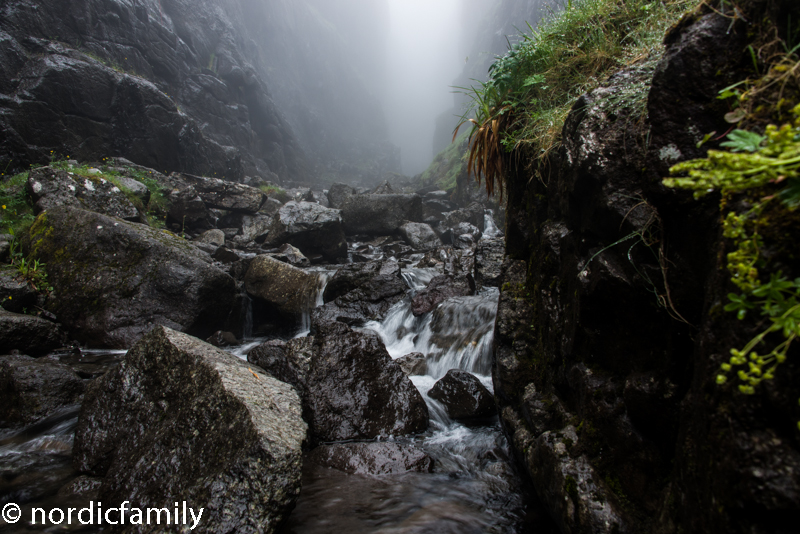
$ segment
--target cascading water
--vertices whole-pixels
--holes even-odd
[[[483,235],[487,238],[493,238],[500,237],[503,235],[496,225],[494,221],[493,210],[487,208],[484,212],[484,228]]]
[[[333,274],[329,271],[325,270],[317,271],[317,280],[315,286],[308,292],[307,299],[301,318],[301,324],[299,332],[295,336],[296,338],[305,337],[310,333],[311,325],[311,314],[315,307],[324,305],[323,295],[329,279]]]
[[[378,476],[350,475],[311,465],[306,469],[301,497],[282,534],[318,534],[334,532],[385,533],[482,533],[555,532],[541,510],[533,507],[513,469],[508,446],[497,419],[471,426],[450,419],[441,405],[426,395],[434,383],[452,368],[473,372],[491,391],[491,350],[499,290],[491,287],[474,296],[451,298],[442,303],[433,311],[420,317],[413,317],[409,298],[392,307],[384,321],[367,323],[365,327],[379,333],[393,359],[414,352],[424,353],[427,363],[427,375],[410,377],[429,406],[430,424],[428,431],[415,439],[395,438],[396,442],[415,443],[435,460],[434,473],[412,473]],[[402,274],[413,293],[425,287],[438,272],[430,269],[404,268]]]

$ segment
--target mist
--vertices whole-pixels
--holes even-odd
[[[466,52],[461,28],[463,0],[389,0],[390,12],[390,29],[387,42],[386,87],[384,94],[384,105],[390,140],[401,149],[402,173],[413,176],[424,171],[432,160],[434,131],[437,116],[453,106],[452,84],[464,67]]]

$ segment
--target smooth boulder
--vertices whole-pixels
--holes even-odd
[[[442,403],[449,417],[456,419],[470,419],[486,417],[496,413],[496,409],[493,396],[488,390],[475,376],[468,372],[451,368],[446,375],[435,383],[428,393],[429,397]]]
[[[250,295],[263,301],[280,313],[295,316],[300,315],[312,307],[314,303],[314,296],[319,283],[319,277],[314,273],[310,273],[266,255],[259,255],[251,261],[245,275],[245,289]]]
[[[76,339],[98,345],[127,348],[144,333],[159,324],[206,338],[223,325],[234,301],[235,283],[230,276],[212,265],[210,257],[188,242],[168,232],[86,211],[63,206],[48,210],[40,215],[31,228],[25,244],[32,256],[47,264],[48,280],[55,290],[48,300],[48,307]]]
[[[427,360],[425,355],[419,352],[413,352],[396,359],[395,362],[398,363],[405,374],[409,376],[414,376],[425,375],[427,372]]]
[[[204,508],[202,519],[193,532],[275,532],[294,504],[300,490],[301,452],[308,428],[302,419],[300,399],[291,387],[269,376],[261,369],[190,336],[160,326],[137,342],[117,367],[91,384],[86,393],[74,439],[73,464],[79,472],[104,479],[99,492],[105,502],[133,501],[140,507],[162,507],[165,503],[187,501],[196,509]]]

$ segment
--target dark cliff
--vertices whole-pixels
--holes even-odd
[[[318,180],[318,162],[351,160],[365,137],[378,145],[385,136],[378,106],[369,104],[370,90],[353,73],[355,60],[338,32],[343,31],[307,2],[257,2],[246,0],[122,0],[24,1],[9,0],[0,6],[0,155],[8,171],[50,161],[51,156],[66,156],[91,161],[107,156],[120,156],[163,171],[180,171],[238,180],[253,176],[278,182]],[[363,114],[344,121],[341,109],[334,104],[344,96],[361,101]],[[383,167],[360,153],[375,180],[384,168],[391,170],[392,147],[385,147]],[[343,131],[359,131],[364,135],[342,135]],[[308,110],[300,105],[313,101]],[[326,93],[327,100],[314,97]],[[291,101],[286,94],[298,95]]]
[[[799,363],[795,346],[773,381],[761,383],[754,395],[741,395],[734,384],[715,384],[720,364],[729,360],[731,347],[743,347],[764,325],[755,315],[742,321],[722,310],[734,288],[725,265],[731,242],[722,236],[718,194],[696,201],[685,191],[667,189],[661,182],[676,161],[705,156],[706,149],[719,147],[719,139],[699,148],[705,133],[729,131],[719,91],[754,74],[749,44],[758,47],[768,21],[777,21],[776,35],[785,31],[787,20],[800,20],[797,3],[777,0],[740,2],[740,12],[723,16],[703,7],[688,15],[666,35],[664,56],[656,63],[642,62],[618,73],[575,104],[563,129],[563,145],[545,166],[515,154],[508,158],[507,258],[495,335],[495,392],[504,426],[538,493],[564,532],[797,532],[800,513]],[[765,252],[790,278],[800,275],[794,251],[798,227],[795,215],[774,221],[764,242],[775,244]],[[650,85],[646,115],[642,116],[617,96],[637,82]]]

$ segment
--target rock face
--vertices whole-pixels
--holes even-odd
[[[416,447],[394,443],[371,442],[373,443],[352,443],[325,445],[316,448],[309,454],[309,460],[322,466],[327,467],[354,474],[372,475],[399,474],[407,472],[431,472],[433,468],[433,459]]]
[[[108,502],[136,501],[140,507],[163,506],[165,502],[185,500],[205,509],[195,532],[274,532],[293,506],[300,490],[301,450],[307,428],[301,417],[300,400],[291,387],[231,355],[184,334],[160,326],[135,343],[119,366],[91,384],[82,405],[72,459],[77,470],[103,479],[100,494]]]
[[[447,298],[470,295],[475,291],[474,279],[470,276],[461,276],[455,277],[447,275],[441,275],[433,278],[427,287],[416,294],[412,300],[412,311],[415,316],[419,316],[431,311]]]
[[[488,239],[484,237],[479,242],[476,248],[474,259],[475,259],[475,278],[476,284],[480,287],[487,286],[498,287],[501,274],[501,269],[504,257],[505,247],[505,240],[498,238],[494,238]]]
[[[313,307],[313,299],[319,280],[316,274],[307,272],[266,255],[256,257],[251,261],[245,276],[245,288],[250,295],[264,301],[281,313],[296,316]]]
[[[35,169],[31,171],[26,185],[26,189],[34,204],[34,210],[36,214],[48,209],[62,205],[80,208],[131,221],[141,222],[139,213],[136,208],[115,184],[102,178],[77,176],[65,170],[60,170],[49,167]]]
[[[64,345],[65,335],[55,323],[38,317],[10,312],[0,308],[0,354],[7,354],[14,349],[31,356],[39,356]]]
[[[402,435],[423,432],[428,426],[428,410],[423,398],[413,384],[389,355],[380,339],[376,336],[352,330],[342,323],[333,322],[321,326],[313,337],[293,340],[286,344],[271,342],[254,349],[248,356],[249,361],[265,365],[265,369],[274,376],[295,386],[303,398],[303,413],[314,442],[338,441]]]
[[[67,365],[45,359],[36,359],[25,356],[0,356],[0,407],[0,426],[7,426],[27,425],[50,415],[60,408],[79,403],[86,387],[86,382]]]
[[[319,255],[330,261],[347,257],[347,244],[339,210],[327,208],[315,203],[291,201],[282,206],[274,217],[266,241],[267,245],[278,246],[288,243],[300,249],[305,256]]]
[[[449,417],[456,419],[468,419],[488,417],[496,412],[493,396],[488,390],[475,376],[468,372],[455,369],[450,369],[444,377],[437,381],[429,391],[428,396],[442,403]]]
[[[17,0],[3,3],[0,27],[4,52],[0,65],[1,119],[0,152],[15,154],[14,166],[27,167],[29,163],[44,163],[53,153],[90,161],[104,154],[121,155],[137,163],[165,171],[180,171],[241,181],[246,176],[283,176],[294,179],[305,177],[300,148],[284,118],[277,112],[253,56],[239,44],[251,41],[248,24],[239,1],[222,2],[171,0],[168,5],[127,1],[116,2],[111,12],[101,1],[91,0],[70,8],[71,16],[64,16],[63,4],[55,0],[38,0],[32,4]]]
[[[26,247],[34,257],[46,263],[49,283],[54,287],[54,293],[48,301],[48,307],[75,338],[95,344],[123,348],[128,347],[145,332],[158,324],[208,337],[224,323],[233,304],[235,285],[231,277],[210,264],[210,258],[195,247],[168,232],[69,207],[58,207],[41,214],[32,227]]]
[[[422,208],[421,197],[415,194],[361,194],[348,197],[344,202],[341,208],[345,232],[349,235],[360,234],[367,234],[386,235],[394,233],[407,221],[422,222]]]
[[[510,164],[507,180],[507,258],[500,279],[501,294],[495,330],[494,391],[514,450],[563,533],[627,532],[771,532],[777,528],[770,519],[794,517],[800,492],[797,399],[800,395],[797,367],[780,369],[782,378],[749,396],[737,394],[735,384],[719,386],[714,382],[721,364],[759,332],[756,316],[741,321],[721,309],[733,290],[725,264],[732,245],[721,237],[718,198],[696,201],[689,192],[665,189],[661,180],[677,160],[701,156],[719,141],[697,148],[705,132],[727,132],[718,91],[741,80],[741,55],[754,31],[743,19],[731,20],[702,7],[668,33],[663,59],[625,69],[577,102],[564,125],[562,149],[550,159],[550,184],[527,180],[531,171]],[[649,122],[636,122],[640,112],[608,103],[631,86],[652,81],[647,101]],[[759,22],[778,13],[800,15],[796,2],[746,2],[742,17]],[[771,257],[789,279],[798,275],[797,262],[770,248]],[[794,222],[769,238],[783,239],[797,231]],[[646,147],[634,140],[648,138]]]

